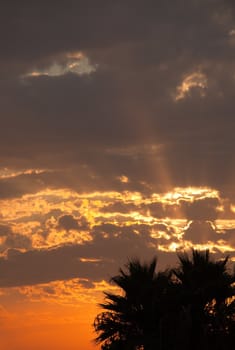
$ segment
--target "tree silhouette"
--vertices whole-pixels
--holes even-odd
[[[178,291],[180,296],[179,300],[183,310],[187,313],[189,321],[191,324],[190,345],[192,349],[208,349],[211,343],[214,343],[214,348],[223,348],[224,342],[227,338],[229,323],[231,326],[232,320],[232,314],[234,317],[234,302],[231,302],[231,298],[235,295],[235,291],[233,283],[235,282],[234,273],[229,273],[227,267],[228,257],[222,260],[217,261],[213,261],[210,255],[209,250],[203,251],[192,250],[191,258],[187,253],[178,254],[180,264],[178,268],[172,271],[178,279],[179,283]],[[220,345],[219,339],[223,339],[223,344]]]
[[[99,334],[96,341],[103,343],[102,349],[113,349],[118,348],[131,350],[132,349],[155,349],[161,340],[161,318],[163,313],[162,306],[162,302],[171,282],[169,276],[169,271],[161,272],[156,273],[156,257],[148,264],[142,264],[137,260],[130,260],[126,267],[127,271],[120,269],[118,275],[112,278],[112,282],[122,289],[122,295],[117,295],[109,293],[105,293],[106,302],[100,305],[105,311],[97,316],[94,323],[95,329]]]
[[[121,294],[105,293],[105,302],[99,305],[105,310],[98,314],[94,322],[94,327],[97,334],[96,342],[101,344],[101,350],[157,350],[184,350],[188,349],[223,350],[225,345],[230,346],[234,342],[235,326],[235,306],[234,273],[229,273],[227,267],[228,258],[218,261],[213,261],[208,251],[202,251],[192,250],[192,254],[182,253],[178,254],[179,264],[177,268],[160,272],[156,272],[157,261],[155,257],[149,264],[143,264],[137,259],[130,260],[126,266],[126,270],[120,269],[119,274],[111,279],[121,290]]]

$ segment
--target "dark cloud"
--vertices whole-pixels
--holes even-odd
[[[69,231],[70,230],[87,230],[89,227],[89,225],[87,221],[84,217],[74,218],[73,215],[62,215],[64,216],[60,216],[58,220],[58,228],[61,228]]]
[[[215,229],[209,221],[194,221],[189,224],[189,225],[187,229],[184,234],[184,239],[190,241],[194,244],[205,244],[209,242],[210,241],[215,242],[220,239],[221,239],[221,236],[217,233]]]
[[[60,217],[59,216],[58,223],[58,227],[61,228],[68,230],[73,229],[78,229],[78,221],[71,215],[64,215]]]
[[[12,230],[10,226],[4,224],[0,224],[0,237],[2,237],[6,236],[10,234],[12,234]]]
[[[227,229],[223,230],[221,234],[220,233],[220,238],[225,242],[229,244],[234,250],[235,246],[235,229],[233,228],[231,229]]]
[[[27,193],[33,193],[37,192],[41,190],[45,187],[45,183],[42,178],[44,177],[34,173],[31,174],[24,174],[10,178],[4,179],[0,179],[0,198],[4,199],[5,198],[10,198],[19,197]]]
[[[169,235],[174,242],[175,240],[173,227],[169,227],[165,224],[156,224],[152,226],[145,224],[122,225],[110,224],[101,224],[93,227],[91,234],[93,240],[82,244],[72,244],[62,245],[55,247],[40,249],[32,249],[29,243],[30,239],[18,234],[12,234],[7,237],[8,243],[5,247],[6,251],[5,256],[0,258],[0,286],[4,287],[39,284],[57,280],[64,280],[73,278],[86,279],[90,281],[99,281],[103,279],[109,280],[110,276],[118,269],[118,267],[124,264],[128,258],[137,257],[148,259],[153,256],[157,255],[159,259],[159,269],[175,261],[176,257],[174,253],[165,253],[157,249],[159,244],[169,244],[169,239],[159,237],[155,238],[150,235],[151,231],[160,232],[164,232]],[[63,226],[68,229],[76,226],[77,221],[70,215],[65,215],[61,217]],[[23,252],[22,248],[28,250]]]
[[[122,236],[105,238],[98,234],[92,243],[88,243],[84,245],[72,244],[51,249],[31,250],[23,253],[15,249],[9,249],[8,254],[6,258],[0,258],[0,269],[1,273],[0,286],[3,287],[29,285],[49,282],[55,280],[61,280],[75,278],[90,279],[94,281],[98,281],[104,279],[108,280],[119,267],[125,263],[127,258],[136,257],[140,257],[144,259],[148,259],[154,255],[158,255],[160,268],[175,261],[175,255],[170,253],[167,254],[156,250],[156,247],[150,247],[145,236],[138,235],[133,233],[129,229],[129,232],[123,232]],[[90,262],[89,259],[98,259],[97,262]]]
[[[120,201],[118,200],[113,203],[106,205],[101,209],[101,212],[113,213],[117,212],[118,213],[128,213],[132,211],[137,211],[139,210],[139,206],[133,203],[126,203],[120,200]]]
[[[21,249],[24,251],[28,250],[32,248],[32,245],[31,238],[25,235],[20,234],[11,232],[11,233],[6,234],[5,240],[3,242],[0,246],[0,249],[1,253],[6,251],[9,249]]]
[[[166,217],[164,207],[165,206],[161,203],[153,203],[148,206],[148,207],[150,211],[150,214],[155,217],[160,218]]]
[[[162,185],[162,177],[161,173],[163,166],[170,175],[172,184],[180,186],[195,185],[206,185],[226,190],[226,183],[231,183],[231,175],[235,167],[233,160],[234,140],[232,133],[232,98],[222,98],[220,105],[215,105],[216,93],[213,98],[190,98],[190,102],[180,102],[176,105],[170,97],[161,99],[156,103],[157,95],[153,96],[154,100],[148,102],[149,96],[140,98],[131,88],[127,91],[126,86],[121,93],[123,85],[118,87],[114,75],[107,82],[100,72],[89,78],[68,77],[52,79],[42,77],[41,89],[36,81],[29,88],[19,87],[23,94],[18,96],[14,95],[14,104],[10,102],[2,109],[5,116],[0,143],[1,144],[3,164],[7,166],[17,164],[27,166],[59,168],[61,163],[67,168],[72,168],[74,174],[84,180],[83,185],[93,188],[95,176],[98,188],[106,187],[117,189],[127,188],[144,190],[143,181],[156,189]],[[135,152],[132,147],[130,153],[127,148],[146,143],[164,144],[163,148],[154,154],[149,154],[145,148],[142,154]],[[132,180],[123,186],[116,178],[124,173]],[[71,176],[58,175],[57,183],[70,182]],[[41,183],[34,183],[35,189],[40,188]],[[126,154],[120,151],[124,146],[127,150]],[[121,152],[112,153],[114,147]],[[226,111],[226,106],[230,106],[231,111]],[[139,115],[141,110],[146,119]],[[35,89],[35,97],[30,95]],[[11,184],[12,192],[17,192]],[[11,124],[16,124],[13,131]],[[2,192],[8,190],[4,187]],[[88,84],[84,83],[88,79]]]
[[[181,201],[181,210],[184,212],[185,216],[188,220],[192,220],[203,221],[203,220],[214,221],[218,218],[219,212],[218,208],[220,203],[218,198],[205,198],[201,199],[195,200],[193,202],[187,201]]]
[[[4,224],[0,224],[0,236],[2,239],[0,246],[0,253],[4,253],[5,252],[9,249],[20,249],[24,250],[24,251],[32,248],[32,245],[31,238],[25,235],[17,233],[12,231],[12,227],[9,225]]]
[[[50,1],[50,3],[40,3],[24,0],[20,5],[11,1],[3,1],[1,17],[1,39],[4,57],[12,58],[17,55],[18,60],[42,59],[44,53],[47,57],[68,50],[115,46],[122,43],[139,42],[147,39],[151,40],[155,39],[157,44],[164,47],[164,55],[167,49],[172,54],[175,48],[182,49],[189,47],[196,50],[200,46],[204,54],[216,50],[224,36],[224,31],[231,21],[231,16],[224,16],[225,12],[231,9],[231,2],[218,0],[214,1],[188,1],[178,0],[173,3],[149,0],[144,3],[140,0],[129,0],[116,3],[105,0],[101,0],[98,5],[95,0],[81,1],[70,0],[68,4],[63,1]],[[164,42],[165,38],[169,40],[169,47]],[[41,21],[43,15],[43,26]],[[183,39],[181,44],[179,38]],[[14,45],[9,45],[10,41]]]
[[[11,79],[1,81],[1,89],[2,130],[0,141],[3,165],[22,164],[29,166],[45,165],[58,168],[59,164],[69,167],[82,177],[80,169],[75,167],[82,164],[97,180],[96,185],[102,189],[102,181],[112,188],[120,188],[120,182],[113,180],[124,172],[133,180],[124,187],[145,190],[139,183],[145,181],[155,189],[160,186],[162,179],[159,174],[163,163],[171,175],[173,184],[182,185],[210,185],[224,189],[225,185],[220,183],[223,175],[224,183],[230,182],[235,167],[232,156],[235,146],[232,132],[233,118],[234,80],[230,73],[233,68],[233,48],[230,33],[234,25],[229,1],[179,1],[173,3],[163,2],[124,1],[117,3],[102,1],[98,7],[95,1],[72,1],[68,7],[63,1],[49,4],[41,4],[25,1],[19,5],[5,2],[1,12],[2,64],[4,71],[10,72]],[[55,77],[42,76],[29,79],[18,79],[17,70],[20,75],[33,69],[44,69],[54,62],[66,59],[64,53],[83,50],[98,66],[97,71],[90,75],[78,76],[71,74]],[[195,87],[188,91],[185,98],[175,103],[173,96],[185,77],[199,70],[206,76],[209,84],[202,99],[199,88]],[[113,148],[125,148],[154,143],[164,145],[163,149],[156,154],[130,152],[113,154],[108,152]],[[88,175],[87,183],[92,187],[92,183]],[[42,27],[41,14],[44,18]]]

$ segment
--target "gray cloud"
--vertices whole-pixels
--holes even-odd
[[[28,285],[43,283],[55,280],[60,280],[74,278],[84,278],[96,281],[104,279],[108,280],[119,267],[125,263],[127,258],[136,257],[140,257],[147,260],[151,256],[158,255],[159,259],[160,267],[175,261],[175,254],[159,252],[155,247],[150,247],[145,235],[136,235],[130,230],[126,230],[121,236],[113,237],[110,233],[108,239],[97,234],[92,243],[82,244],[84,245],[73,244],[57,247],[51,249],[31,250],[23,253],[15,249],[9,249],[8,254],[6,258],[0,258],[0,269],[1,273],[0,284],[1,287]],[[96,262],[89,262],[89,258],[100,260]],[[82,261],[85,257],[88,261]]]
[[[43,180],[43,175],[39,175],[35,173],[31,173],[33,174],[25,174],[10,178],[0,179],[0,198],[10,198],[19,197],[27,193],[33,193],[37,192],[41,190],[45,187],[45,183]]]
[[[123,86],[117,87],[115,80],[117,76],[111,74],[108,79],[100,72],[91,77],[77,78],[70,76],[55,79],[45,78],[34,78],[33,85],[27,88],[19,86],[17,94],[21,91],[18,97],[11,95],[15,100],[14,105],[10,102],[2,111],[5,116],[0,143],[1,144],[3,165],[23,164],[27,166],[57,167],[61,164],[77,173],[91,187],[94,182],[91,176],[96,176],[96,185],[101,188],[106,185],[111,188],[144,189],[140,182],[146,181],[155,188],[162,183],[160,172],[163,163],[171,176],[173,184],[182,186],[191,185],[208,185],[220,188],[227,193],[226,183],[230,183],[235,166],[232,155],[235,147],[232,132],[232,97],[226,96],[218,103],[216,93],[211,97],[200,98],[195,96],[176,104],[171,98],[152,96],[154,100],[148,101],[154,88],[150,88],[148,97],[140,86],[138,93],[126,87],[120,92]],[[107,152],[110,148],[132,147],[138,144],[157,143],[165,145],[157,154],[150,154],[144,151],[142,155],[137,153],[115,154]],[[124,185],[114,179],[125,173],[133,181]],[[60,180],[66,182],[66,173]],[[11,124],[16,125],[13,131]],[[33,89],[35,95],[31,97]],[[234,90],[231,84],[230,91]],[[71,93],[66,94],[65,89]],[[221,182],[222,175],[225,180]],[[145,115],[145,120],[140,114]]]
[[[12,248],[28,250],[32,248],[32,243],[30,238],[24,235],[17,233],[12,233],[12,234],[7,236],[3,246],[4,250],[9,249],[14,249]]]
[[[3,237],[8,235],[12,233],[11,227],[9,225],[1,224],[0,225],[0,237]]]
[[[4,253],[5,252],[9,249],[23,249],[24,251],[32,248],[32,245],[31,238],[25,235],[15,232],[12,231],[12,227],[9,225],[4,224],[0,224],[0,236],[2,239],[2,241],[0,245],[0,253]]]
[[[95,0],[83,1],[70,1],[67,7],[63,1],[53,1],[44,4],[23,0],[20,5],[5,1],[3,3],[1,14],[1,37],[4,58],[14,58],[15,53],[18,60],[25,61],[41,60],[43,65],[43,54],[47,57],[70,49],[88,49],[100,47],[106,48],[115,45],[132,42],[141,42],[147,38],[151,40],[155,39],[157,44],[166,50],[158,54],[166,56],[167,48],[170,55],[175,54],[176,48],[180,51],[187,47],[196,50],[201,47],[203,55],[213,53],[225,38],[226,30],[233,19],[227,13],[233,7],[230,1],[188,1],[178,0],[173,3],[159,1],[157,2],[150,0],[143,4],[142,0],[132,1],[134,0],[121,1],[117,4],[106,0],[102,0],[98,6]],[[138,60],[152,61],[147,57],[142,55]],[[174,45],[167,45],[165,39],[169,39],[169,44],[174,43]],[[41,24],[42,13],[44,17],[43,26]],[[9,45],[10,41],[14,45]]]
[[[184,239],[190,241],[194,244],[205,244],[210,241],[215,241],[215,242],[220,239],[221,239],[221,237],[216,231],[212,225],[211,222],[207,221],[192,221],[184,234]]]
[[[62,215],[64,216],[60,216],[58,220],[58,227],[67,230],[73,230],[71,229],[78,230],[87,230],[89,227],[89,225],[87,221],[84,217],[74,218],[73,215]]]
[[[205,198],[203,199],[199,199],[192,202],[186,201],[181,200],[181,206],[182,210],[185,214],[185,216],[188,220],[192,220],[203,221],[203,220],[214,221],[218,218],[219,213],[218,208],[220,203],[218,198]]]
[[[105,205],[101,210],[101,212],[113,213],[117,212],[118,213],[128,213],[132,211],[137,211],[139,210],[139,206],[133,203],[124,203],[123,201],[119,200],[113,203]]]
[[[61,228],[68,230],[73,229],[78,229],[78,221],[71,215],[64,215],[60,217],[59,216],[58,223],[58,227]]]

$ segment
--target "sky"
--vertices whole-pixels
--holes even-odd
[[[103,291],[117,291],[109,281],[128,260],[134,257],[147,261],[157,255],[159,270],[177,264],[176,251],[209,248],[216,259],[228,255],[235,262],[235,139],[234,135],[235,121],[235,6],[233,0],[128,0],[112,1],[108,0],[26,1],[2,0],[0,15],[0,288],[0,329],[1,349],[6,350],[94,350],[99,348],[92,342],[95,336],[92,326],[95,316],[99,311],[98,303],[103,301]]]

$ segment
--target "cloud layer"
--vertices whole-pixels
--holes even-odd
[[[233,174],[235,170],[234,112],[235,70],[234,59],[235,37],[234,7],[231,1],[150,1],[130,0],[115,2],[105,1],[70,1],[69,5],[62,1],[44,3],[24,0],[19,3],[3,2],[0,17],[0,40],[1,44],[0,81],[1,128],[0,133],[0,198],[2,211],[0,219],[1,272],[0,285],[5,287],[41,283],[78,277],[91,281],[104,279],[129,256],[136,255],[146,257],[157,253],[162,260],[162,266],[172,262],[173,251],[192,247],[211,247],[214,253],[234,253],[234,209],[235,197]]]

